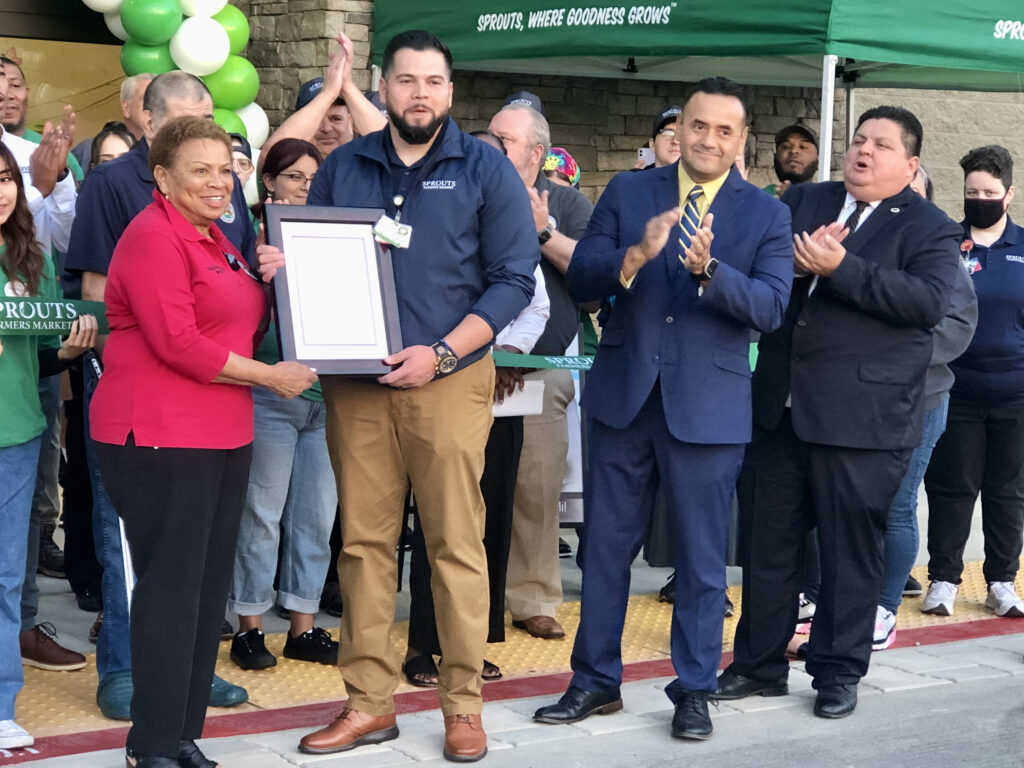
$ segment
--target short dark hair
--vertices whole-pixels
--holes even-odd
[[[503,139],[489,130],[484,129],[470,132],[469,135],[471,136],[490,143],[496,148],[500,150],[505,155],[507,155],[507,151]]]
[[[969,151],[960,161],[960,165],[964,172],[965,177],[969,174],[976,171],[985,171],[1001,181],[1008,189],[1012,184],[1013,160],[1008,150],[998,145],[986,145]]]
[[[453,63],[451,51],[443,41],[433,33],[423,30],[408,30],[397,34],[391,39],[384,50],[382,66],[383,77],[387,78],[393,68],[395,55],[399,50],[408,48],[417,51],[426,51],[433,50],[442,54],[445,60],[448,77],[451,78]]]
[[[151,173],[158,165],[166,168],[172,168],[178,160],[181,147],[192,140],[212,140],[225,145],[230,159],[232,151],[231,141],[222,127],[210,120],[201,117],[188,115],[174,118],[166,122],[157,133],[150,147],[148,163]]]
[[[750,124],[750,109],[743,88],[737,83],[725,77],[709,77],[701,80],[690,90],[684,103],[684,108],[696,93],[728,96],[736,98],[740,103],[744,112],[744,125]]]
[[[15,66],[20,74],[23,81],[25,80],[24,70],[22,68],[19,63],[6,56],[0,56],[0,64],[6,65],[9,64]]]
[[[910,111],[902,107],[884,105],[869,109],[860,115],[857,125],[858,130],[865,121],[873,119],[885,119],[897,123],[901,130],[901,140],[905,148],[908,158],[920,156],[923,139],[923,128],[917,117]]]

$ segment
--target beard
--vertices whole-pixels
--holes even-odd
[[[817,172],[818,168],[818,159],[807,165],[801,173],[784,170],[777,157],[774,159],[774,170],[779,180],[784,182],[787,181],[794,185],[803,183],[813,178]]]
[[[422,126],[414,125],[408,121],[390,104],[386,104],[390,120],[402,140],[409,144],[420,145],[430,142],[441,125],[447,121],[449,114],[447,110],[434,116],[428,123]]]

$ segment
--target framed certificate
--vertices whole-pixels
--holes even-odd
[[[284,253],[287,266],[274,276],[277,328],[282,360],[302,362],[323,374],[383,374],[391,371],[382,358],[402,348],[392,264],[389,253],[383,251],[372,233],[373,225],[384,212],[380,209],[348,208],[270,204],[265,207],[266,240]]]

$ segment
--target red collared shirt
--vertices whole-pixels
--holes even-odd
[[[104,295],[111,332],[104,353],[104,370],[89,412],[93,440],[123,446],[131,431],[138,446],[227,449],[243,446],[253,440],[253,416],[250,387],[212,382],[226,364],[230,352],[252,358],[256,331],[264,312],[265,296],[256,278],[230,267],[227,253],[240,260],[239,253],[213,223],[210,238],[202,235],[154,189],[154,201],[134,218],[122,235],[112,257]]]

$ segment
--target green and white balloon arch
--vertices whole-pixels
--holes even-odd
[[[122,42],[121,64],[126,76],[146,72],[156,74],[179,69],[200,77],[208,86],[214,102],[214,120],[227,131],[244,134],[255,151],[261,147],[269,135],[269,121],[264,111],[255,101],[260,86],[256,69],[241,54],[249,39],[249,24],[244,14],[225,0],[82,0],[87,7],[103,14],[108,28]]]

